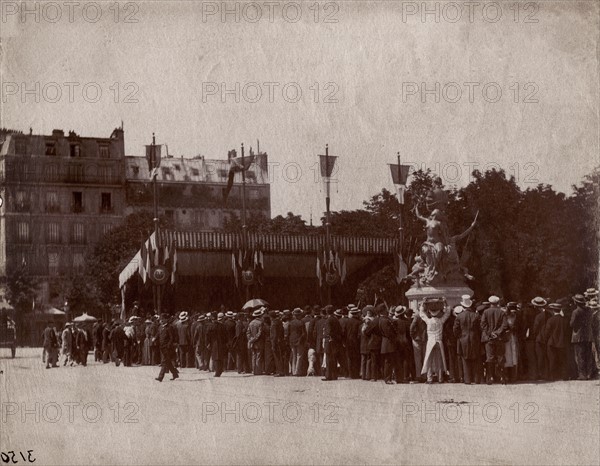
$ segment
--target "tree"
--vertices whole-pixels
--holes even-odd
[[[21,313],[26,312],[33,309],[33,305],[36,295],[37,281],[29,273],[25,263],[20,266],[15,268],[7,274],[7,289],[6,296],[7,302],[17,310],[17,315]]]

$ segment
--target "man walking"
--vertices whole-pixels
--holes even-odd
[[[160,321],[160,325],[156,339],[157,339],[161,355],[161,369],[159,375],[156,379],[161,383],[166,372],[171,372],[173,381],[179,377],[178,370],[174,367],[172,359],[175,342],[173,334],[170,327],[168,315],[163,314]]]
[[[592,350],[592,312],[586,305],[585,297],[580,294],[576,294],[573,299],[576,305],[571,317],[570,325],[572,329],[571,341],[574,346],[576,363],[578,371],[578,380],[587,380],[591,378],[592,374],[593,355]]]
[[[225,314],[221,312],[218,313],[216,322],[210,327],[207,333],[207,343],[213,363],[215,372],[214,377],[220,377],[226,365],[229,352],[228,349],[228,334],[227,329],[224,324]]]
[[[254,311],[252,315],[253,319],[248,325],[247,334],[248,348],[252,350],[252,370],[254,375],[262,375],[262,368],[264,348],[263,333],[263,323],[260,317],[261,317],[263,308]]]

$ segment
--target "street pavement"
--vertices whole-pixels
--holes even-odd
[[[227,371],[220,379],[194,369],[183,369],[179,380],[156,382],[159,367],[125,367],[93,362],[93,354],[87,367],[74,366],[46,370],[41,360],[41,349],[19,348],[14,360],[6,349],[0,350],[0,447],[3,462],[67,465],[76,464],[404,464],[582,464],[600,464],[600,386],[598,381],[503,385],[432,384],[398,385],[342,379],[326,383],[315,377],[256,377]]]

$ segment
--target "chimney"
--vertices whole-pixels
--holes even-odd
[[[55,138],[64,137],[64,131],[60,129],[54,129],[52,132],[52,136]]]

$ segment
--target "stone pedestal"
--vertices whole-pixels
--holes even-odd
[[[409,302],[409,306],[414,312],[418,312],[418,307],[424,298],[446,298],[447,303],[451,308],[460,303],[462,295],[466,295],[473,296],[473,290],[472,290],[466,286],[429,286],[416,287],[412,286],[405,294],[405,295]]]

